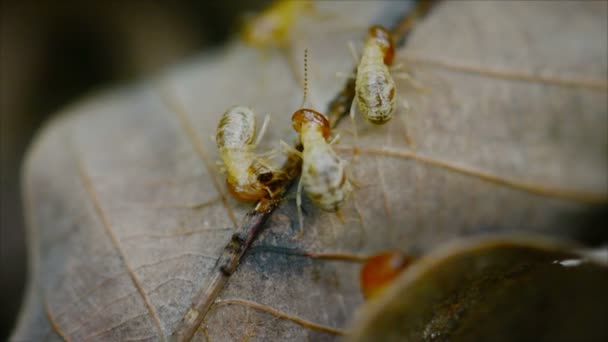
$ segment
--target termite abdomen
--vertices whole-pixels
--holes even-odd
[[[242,106],[236,106],[231,108],[223,114],[217,129],[216,142],[220,148],[236,149],[251,145],[254,141],[256,128],[255,119],[255,115],[250,108]]]

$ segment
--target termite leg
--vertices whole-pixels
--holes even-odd
[[[338,71],[338,72],[335,73],[336,77],[341,78],[355,78],[356,76],[356,74],[352,73],[347,73]]]
[[[346,222],[343,214],[341,210],[338,210],[335,212],[337,217],[338,217],[342,224],[346,224]]]
[[[355,188],[360,189],[362,186],[360,182],[355,179],[351,174],[348,178],[349,181]]]
[[[408,111],[412,108],[411,107],[408,101],[406,100],[408,99],[402,98],[400,102],[401,102],[401,105],[404,110]]]
[[[347,160],[343,160],[345,163],[347,167],[346,174],[348,180],[355,188],[359,189],[363,186],[361,184],[354,176],[351,169],[348,167],[350,164],[351,163]]]
[[[286,148],[280,148],[278,149],[274,148],[266,152],[256,154],[256,157],[258,157],[258,159],[265,159],[270,160],[274,158],[275,158],[282,153],[286,152],[285,149]]]
[[[398,102],[400,103],[403,110],[397,115],[402,124],[403,127],[405,132],[405,139],[408,146],[413,150],[415,150],[415,145],[409,133],[406,115],[409,111],[411,107],[410,106],[406,99],[402,99]]]
[[[275,149],[274,149],[269,150],[269,151],[257,154],[256,156],[259,157],[263,158],[270,159],[274,158],[280,152]]]
[[[254,146],[257,146],[260,142],[264,135],[270,120],[270,114],[266,114],[262,126],[258,135],[255,142]]]
[[[358,65],[360,60],[354,43],[351,39],[347,43],[352,57],[356,65]]]
[[[303,222],[302,205],[301,192],[302,194],[302,177],[300,177],[297,188],[296,195],[296,201],[297,211],[298,217],[299,231],[294,237],[293,239],[297,239],[301,238],[304,232]]]
[[[400,72],[398,73],[393,74],[393,77],[399,79],[407,81],[412,87],[418,91],[423,92],[427,92],[430,90],[418,81],[410,74],[406,72]]]
[[[355,140],[355,145],[353,151],[354,155],[353,156],[353,162],[357,162],[359,151],[358,142],[359,144],[358,137],[358,133],[356,125],[355,117],[356,109],[356,105],[357,105],[355,100],[354,98],[351,104],[350,113],[349,115],[352,123]]]
[[[341,137],[340,134],[336,134],[328,144],[331,145],[335,144],[336,143],[340,140]]]
[[[288,153],[294,154],[301,158],[302,158],[302,153],[294,148],[292,147],[284,141],[283,140],[279,140],[281,141],[279,142],[282,149]]]
[[[223,162],[221,161],[216,161],[216,166],[221,175],[225,175],[227,174],[227,170]]]
[[[396,63],[398,64],[394,64],[391,66],[389,68],[391,72],[394,71],[402,71],[406,68],[405,67],[403,63]]]
[[[256,158],[255,163],[257,163],[259,164],[267,170],[272,171],[270,172],[275,173],[276,168],[272,166],[263,159],[265,158]]]
[[[350,53],[354,61],[355,65],[359,65],[359,58],[354,42],[350,39],[347,43]],[[352,72],[348,73],[338,71],[335,75],[339,78],[354,78],[356,77],[356,73]]]
[[[268,194],[268,198],[272,199],[275,195],[269,187],[264,187],[264,189],[267,193]]]

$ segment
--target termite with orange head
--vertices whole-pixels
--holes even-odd
[[[254,17],[246,23],[242,31],[241,35],[244,42],[250,45],[258,48],[277,47],[284,47],[289,43],[291,36],[293,27],[300,16],[305,12],[314,13],[314,3],[310,0],[280,0],[273,3],[270,7]]]
[[[394,43],[390,34],[386,29],[380,26],[372,26],[369,30],[368,35],[359,64],[357,68],[356,87],[355,86],[356,94],[355,100],[359,109],[365,116],[367,120],[375,124],[383,124],[389,121],[392,117],[396,109],[396,93],[395,84],[391,75],[388,67],[392,64],[394,56]],[[352,106],[351,113],[354,113]]]
[[[295,150],[283,143],[286,148],[299,155],[302,159],[302,170],[297,189],[297,204],[300,230],[299,237],[303,232],[303,222],[301,208],[301,194],[303,190],[319,208],[326,211],[339,212],[341,206],[354,189],[347,174],[347,162],[339,157],[331,146],[337,137],[333,141],[329,141],[331,130],[329,122],[325,116],[316,110],[308,108],[300,108],[293,113],[292,120],[292,126],[299,135],[303,151],[301,152]],[[305,50],[305,76],[304,95],[302,106],[306,103],[307,85],[307,50]]]
[[[391,120],[397,109],[397,97],[395,84],[389,68],[393,63],[395,55],[395,44],[389,31],[382,26],[374,25],[368,29],[368,36],[364,45],[361,58],[358,58],[351,43],[350,45],[353,56],[358,63],[355,86],[355,97],[351,106],[350,115],[354,127],[355,123],[354,118],[357,108],[370,123],[381,125]],[[419,86],[409,77],[403,74],[399,76],[409,79],[415,87]],[[406,130],[406,138],[411,146],[411,140]],[[407,102],[402,100],[403,107],[408,108]]]
[[[377,296],[381,293],[414,261],[414,257],[398,251],[388,251],[371,257],[365,264],[362,269],[360,275],[360,283],[361,289],[365,298],[369,299]]]
[[[352,191],[352,186],[346,173],[347,162],[339,157],[334,151],[328,141],[330,134],[329,122],[324,115],[312,109],[303,108],[296,111],[292,117],[292,124],[295,131],[299,134],[301,143],[303,147],[302,156],[303,163],[300,184],[297,191],[303,188],[305,192],[317,206],[326,211],[338,211],[345,200]]]
[[[253,151],[263,136],[269,120],[269,115],[265,119],[261,131],[254,142],[256,134],[256,127],[255,114],[250,108],[242,106],[235,106],[226,111],[222,116],[218,125],[215,139],[223,165],[223,170],[227,175],[226,184],[232,195],[238,199],[246,201],[254,201],[273,196],[271,189],[267,186],[268,182],[281,173],[279,169],[270,165],[263,156]]]

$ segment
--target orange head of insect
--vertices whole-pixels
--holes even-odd
[[[389,31],[385,28],[379,25],[374,25],[368,30],[369,38],[376,44],[380,47],[384,55],[384,63],[387,65],[391,65],[393,61],[395,52],[395,48],[394,43],[392,36]]]
[[[379,254],[372,257],[366,262],[361,271],[360,277],[361,287],[364,297],[368,299],[376,296],[382,292],[406,267],[410,265],[414,258],[401,252],[391,251],[383,253]]]
[[[292,119],[292,125],[295,131],[300,133],[303,125],[315,127],[321,131],[325,139],[329,138],[331,131],[329,122],[324,115],[312,109],[307,109],[303,108],[298,110],[293,114]]]

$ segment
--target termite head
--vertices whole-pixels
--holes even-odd
[[[370,298],[378,295],[407,267],[412,263],[413,257],[401,252],[393,251],[382,253],[372,257],[368,260],[362,269],[360,277],[362,291],[365,298]]]
[[[306,125],[318,127],[321,131],[325,139],[328,139],[331,133],[331,130],[329,122],[324,115],[312,109],[303,108],[298,110],[293,114],[292,119],[292,126],[296,132],[300,133],[303,125]]]
[[[395,48],[394,43],[392,36],[389,31],[385,28],[379,25],[374,25],[368,30],[369,37],[372,41],[380,47],[384,55],[384,63],[387,65],[391,65],[393,61],[395,52]]]

